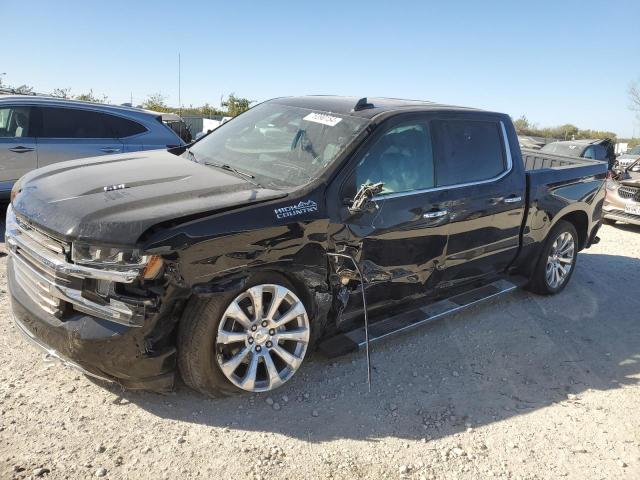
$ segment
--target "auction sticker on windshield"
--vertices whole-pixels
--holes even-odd
[[[338,117],[333,116],[326,114],[313,112],[304,117],[303,120],[322,124],[330,126],[336,126],[342,119]]]

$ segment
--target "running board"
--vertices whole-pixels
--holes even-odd
[[[492,283],[404,313],[393,316],[370,325],[369,330],[369,343],[377,341],[398,333],[405,332],[409,330],[426,324],[474,305],[512,291],[519,286],[507,280],[499,280]],[[322,342],[319,346],[320,352],[329,357],[335,357],[356,351],[366,346],[366,333],[363,327],[332,337]]]

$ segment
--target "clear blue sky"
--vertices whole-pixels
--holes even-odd
[[[640,15],[640,1],[432,1],[254,1],[228,0],[223,2],[203,1],[18,1],[0,0],[1,31],[0,68],[5,83],[16,85],[26,83],[45,93],[57,87],[71,87],[75,94],[90,90],[107,95],[112,102],[141,101],[151,92],[165,93],[170,104],[177,105],[177,56],[182,53],[182,104],[219,103],[220,95],[232,92],[257,100],[286,95],[327,93],[360,96],[385,96],[431,100],[503,111],[515,116],[523,114],[543,127],[569,122],[584,128],[613,130],[621,136],[640,135],[640,125],[628,106],[627,89],[630,81],[640,78],[640,29],[635,26]]]

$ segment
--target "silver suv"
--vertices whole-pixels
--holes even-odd
[[[176,122],[176,117],[135,108],[35,96],[0,96],[0,199],[8,197],[15,181],[30,170],[61,161],[107,154],[176,147],[185,143],[177,134],[178,130],[169,122]]]

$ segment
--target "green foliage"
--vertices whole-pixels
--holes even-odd
[[[93,90],[92,89],[87,93],[81,94],[74,97],[77,100],[90,102],[97,103],[105,103],[109,99],[108,98],[105,94],[101,97],[96,96],[93,94]]]
[[[531,123],[524,115],[514,121],[514,125],[518,134],[519,135],[532,136],[565,140],[578,139],[601,139],[608,138],[615,139],[617,135],[613,132],[592,130],[590,129],[580,130],[577,126],[570,124],[566,124],[553,127],[538,127],[537,124]]]
[[[32,87],[25,84],[19,86],[12,89],[14,93],[18,94],[27,95],[32,95],[34,94],[33,87]]]
[[[147,96],[149,97],[141,104],[142,108],[159,112],[177,112],[178,109],[170,108],[166,103],[166,96],[158,92]]]
[[[227,115],[233,117],[234,117],[248,110],[253,102],[254,103],[256,101],[240,97],[236,97],[234,93],[233,93],[228,96],[228,98],[221,103],[221,106],[227,110]]]
[[[67,99],[72,98],[71,92],[71,88],[56,88],[51,92],[51,96],[59,98]]]

